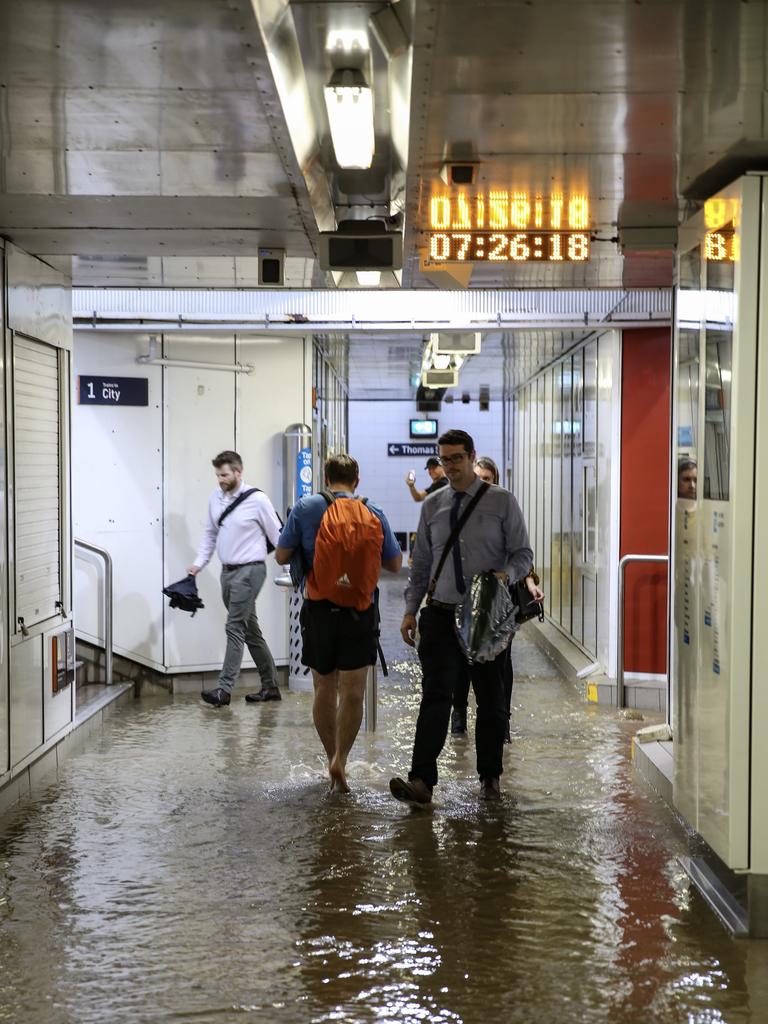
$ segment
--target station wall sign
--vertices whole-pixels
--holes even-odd
[[[78,380],[78,403],[85,405],[97,405],[148,406],[148,378],[120,377],[100,377],[79,375]]]
[[[388,443],[387,448],[387,453],[389,457],[407,456],[408,457],[437,456],[437,443],[405,443]]]

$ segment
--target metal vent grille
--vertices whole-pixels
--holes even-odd
[[[60,391],[58,350],[43,343],[16,337],[14,343],[14,456],[15,534],[15,605],[17,621],[21,618],[26,629],[55,615],[61,596],[60,558],[61,538],[60,449]]]

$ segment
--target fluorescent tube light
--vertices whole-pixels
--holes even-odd
[[[332,141],[337,161],[341,168],[367,169],[371,166],[375,147],[373,105],[373,95],[361,72],[355,69],[340,69],[334,72],[324,92]]]
[[[356,274],[359,284],[364,287],[378,287],[381,279],[381,272],[377,270],[370,270],[366,271],[357,269]]]

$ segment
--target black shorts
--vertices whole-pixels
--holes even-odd
[[[355,670],[375,663],[377,651],[376,609],[374,603],[365,611],[339,607],[328,601],[314,601],[305,599],[300,614],[300,623],[303,643],[302,663],[324,676],[336,670]]]

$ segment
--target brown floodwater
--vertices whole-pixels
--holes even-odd
[[[419,697],[417,664],[395,636],[401,606],[395,583],[384,592],[386,650],[396,665],[380,687],[379,731],[359,737],[350,762],[351,795],[327,797],[322,752],[312,726],[309,694],[287,694],[281,705],[251,706],[239,699],[218,712],[193,697],[151,697],[120,706],[86,750],[65,761],[58,778],[0,821],[0,1021],[21,1024],[268,1021],[280,1023],[389,1021],[440,1024],[600,1024],[712,1024],[768,1021],[768,942],[732,941],[693,891],[676,860],[688,848],[685,832],[664,804],[636,778],[629,756],[633,724],[609,709],[587,705],[525,637],[525,627],[514,642],[513,743],[507,747],[500,805],[479,804],[471,741],[449,742],[441,760],[441,782],[430,810],[412,810],[390,798],[387,779],[407,770]]]

